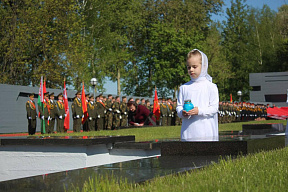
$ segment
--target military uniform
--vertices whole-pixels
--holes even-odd
[[[113,127],[116,129],[120,127],[120,122],[122,118],[120,108],[120,101],[121,100],[117,101],[119,98],[119,96],[117,96],[116,99],[117,100],[113,103],[111,109],[112,107],[113,115]]]
[[[72,111],[73,125],[73,132],[79,132],[81,131],[81,127],[83,114],[82,103],[80,98],[76,97],[73,102],[71,107]],[[80,92],[77,92],[76,95],[80,95]]]
[[[95,126],[96,122],[95,124],[96,118],[96,106],[94,102],[95,101],[91,101],[91,99],[87,105],[88,116],[88,120],[86,120],[88,128],[87,131],[95,131]],[[94,100],[94,96],[92,95],[91,94],[90,99],[93,98]]]
[[[49,103],[50,105],[50,113],[49,128],[47,129],[47,133],[53,133],[54,131],[55,124],[55,120],[57,112],[57,107],[56,102],[53,98],[52,100],[51,97],[54,98],[54,94],[53,92],[49,95],[50,97]]]
[[[167,106],[167,113],[168,111],[167,118],[167,125],[170,126],[171,126],[172,120],[172,108],[173,108],[171,104],[170,105],[170,100],[168,99],[166,104]]]
[[[63,101],[61,100],[59,100],[56,102],[57,110],[56,118],[57,120],[56,129],[57,133],[60,133],[65,132],[64,125],[64,120],[66,115],[65,114],[65,110]],[[59,95],[58,93],[58,100],[59,98],[59,97],[63,97],[62,93],[60,93]]]
[[[105,117],[106,107],[104,103],[103,103],[101,99],[100,99],[98,103],[97,101],[96,109],[97,125],[97,129],[98,131],[106,129],[105,128]],[[102,96],[103,95],[98,96],[101,98]]]
[[[128,109],[127,104],[124,100],[123,102],[123,99],[127,97],[123,96],[122,98],[122,101],[120,105],[121,117],[122,117],[120,125],[122,127],[127,127],[128,123]]]
[[[108,98],[107,100],[105,105],[106,109],[106,117],[105,115],[106,126],[105,126],[107,130],[111,130],[112,129],[113,117],[112,106],[112,100],[110,99],[109,98],[111,95],[108,95]]]
[[[44,120],[44,127],[42,124],[41,129],[41,134],[44,134],[48,132],[47,130],[49,129],[50,113],[50,104],[48,98],[49,94],[47,91],[45,94],[44,92],[44,97],[48,97],[46,98],[44,98],[43,109],[41,106],[39,109],[40,115],[43,122]]]
[[[167,107],[166,103],[161,103],[160,106],[160,112],[162,121],[161,124],[163,126],[167,126],[167,122],[168,118],[167,120],[168,114],[168,105]],[[162,101],[164,102],[165,100],[163,99]]]
[[[36,131],[36,121],[37,115],[35,102],[34,101],[30,99],[30,100],[26,102],[26,108],[28,123],[28,134],[30,135],[34,135]],[[34,93],[33,93],[29,95],[29,97],[33,97],[34,99]]]

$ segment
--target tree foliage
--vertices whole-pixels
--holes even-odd
[[[175,98],[180,85],[190,80],[185,67],[186,54],[192,49],[196,48],[201,50],[209,57],[209,73],[218,87],[221,100],[227,100],[232,92],[234,99],[238,90],[242,90],[245,99],[249,100],[249,73],[277,71],[284,71],[288,69],[287,58],[288,52],[287,27],[287,20],[288,10],[287,5],[282,6],[277,13],[265,5],[260,10],[247,6],[244,0],[232,0],[231,7],[226,10],[227,19],[223,24],[211,22],[211,15],[221,12],[223,2],[219,0],[105,0],[48,0],[44,1],[36,0],[14,1],[4,0],[0,2],[0,12],[1,16],[0,25],[0,83],[23,85],[38,85],[41,74],[47,77],[47,87],[56,88],[62,87],[64,76],[75,89],[80,89],[83,80],[88,90],[92,76],[98,79],[97,92],[105,92],[103,85],[107,78],[117,83],[118,94],[122,94],[153,97],[155,85],[160,96],[166,97],[173,94]]]

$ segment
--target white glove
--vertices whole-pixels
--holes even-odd
[[[119,118],[122,119],[122,118],[121,114]]]
[[[51,119],[49,115],[48,117],[48,120],[52,120],[52,117]]]
[[[76,117],[77,119],[81,117],[79,116],[78,114]]]
[[[64,114],[65,118],[67,115],[68,114]]]
[[[90,122],[92,119],[92,117],[89,117]]]
[[[118,113],[120,113],[120,111],[118,110],[115,111]]]
[[[84,115],[82,115],[82,118],[84,118]]]
[[[33,118],[32,117],[28,117],[29,120]]]
[[[41,119],[44,120],[44,116],[42,116]]]
[[[110,109],[109,107],[109,111],[112,111],[111,107]]]
[[[104,110],[105,115],[106,114],[106,110]]]
[[[59,119],[62,119],[62,115],[61,116],[60,114]]]
[[[128,114],[126,113],[128,112],[124,112],[124,115]]]
[[[99,120],[100,119],[100,115],[98,115]]]

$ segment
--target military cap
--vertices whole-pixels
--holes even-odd
[[[35,93],[29,93],[29,97],[34,97]]]
[[[63,97],[63,95],[64,94],[60,93],[56,96],[59,97]]]
[[[126,96],[122,96],[122,99],[127,98]]]
[[[120,96],[116,96],[115,99],[120,98]]]
[[[53,92],[48,95],[50,96],[54,96],[54,92]]]
[[[148,99],[144,101],[146,102],[144,103],[147,103],[151,101]]]
[[[94,98],[94,95],[92,93],[89,98]]]
[[[109,94],[108,97],[111,97],[112,95],[113,94]]]
[[[100,97],[104,95],[102,93],[97,96]]]
[[[81,93],[82,92],[78,91],[74,94],[77,95],[81,95]]]
[[[103,96],[103,98],[106,98],[106,96]]]
[[[85,96],[86,97],[90,95],[89,93],[86,93]]]
[[[44,95],[45,96],[49,96],[49,92],[45,92]]]

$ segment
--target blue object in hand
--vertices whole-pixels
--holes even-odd
[[[184,103],[183,110],[187,111],[187,112],[194,108],[194,106],[191,101],[192,100],[185,100]]]

